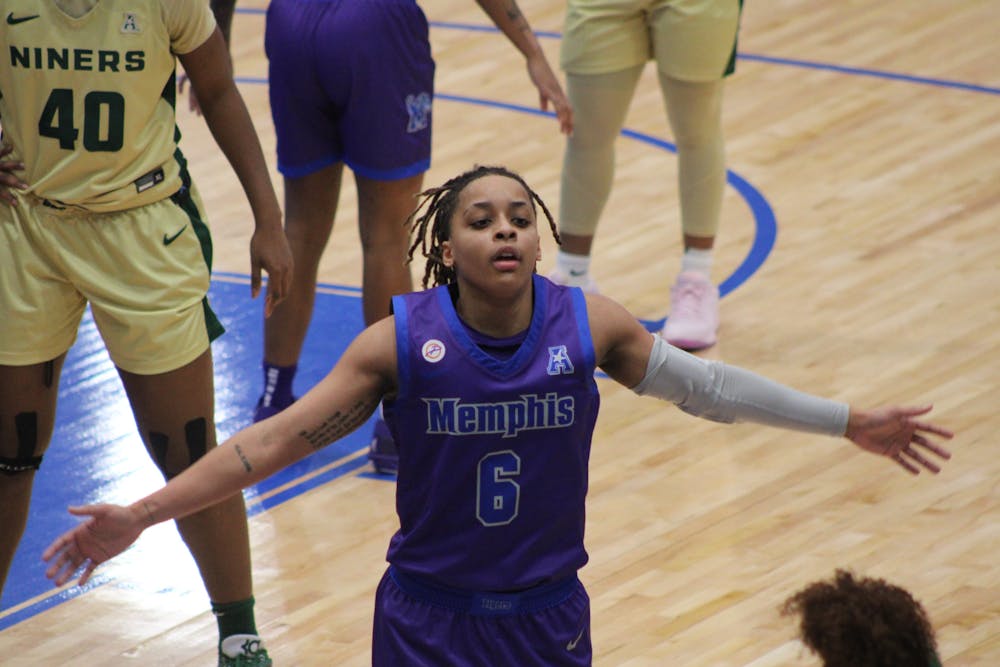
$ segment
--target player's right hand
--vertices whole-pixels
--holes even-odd
[[[61,586],[69,581],[82,566],[83,570],[79,576],[78,585],[86,584],[97,566],[122,552],[137,539],[145,527],[144,523],[134,510],[119,505],[100,504],[68,508],[71,514],[90,518],[68,531],[51,543],[41,557],[50,564],[45,575],[57,586]]]

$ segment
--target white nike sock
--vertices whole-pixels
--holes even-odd
[[[591,259],[589,255],[581,255],[569,253],[561,250],[557,251],[556,266],[557,270],[565,277],[567,286],[583,286],[588,282],[589,272],[589,267]]]
[[[686,272],[691,271],[710,277],[713,255],[712,249],[700,249],[690,248],[684,251],[682,259],[681,271]]]

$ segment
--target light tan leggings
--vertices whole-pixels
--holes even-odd
[[[643,67],[637,67],[612,73],[584,75],[567,73],[568,95],[574,111],[575,129],[566,146],[562,175],[560,213],[560,232],[582,236],[593,236],[612,187],[615,160],[614,143],[621,129]],[[678,174],[682,229],[686,236],[713,238],[717,232],[725,180],[724,141],[721,126],[721,108],[723,80],[696,83],[676,80],[659,73],[659,81],[678,154]]]

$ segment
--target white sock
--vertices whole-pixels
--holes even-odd
[[[587,284],[589,276],[589,269],[591,258],[589,255],[581,255],[569,253],[561,250],[557,251],[556,266],[557,270],[566,277],[566,284],[570,286],[582,286]]]
[[[684,251],[682,259],[681,272],[695,272],[710,278],[713,255],[712,249],[700,249],[690,248]]]

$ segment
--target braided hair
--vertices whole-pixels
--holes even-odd
[[[497,175],[510,178],[518,182],[530,196],[533,213],[537,213],[536,204],[543,210],[557,244],[561,242],[553,216],[539,195],[529,187],[521,176],[501,166],[478,166],[450,179],[440,186],[427,189],[417,195],[423,198],[407,220],[411,230],[411,244],[407,256],[408,262],[412,262],[415,251],[419,248],[426,261],[424,276],[422,282],[424,288],[454,283],[456,279],[454,267],[444,265],[442,243],[450,239],[450,224],[460,195],[467,185],[484,176]],[[426,211],[421,212],[426,205]]]

